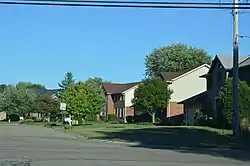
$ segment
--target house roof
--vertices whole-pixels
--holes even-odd
[[[198,94],[195,95],[183,100],[183,101],[178,102],[178,104],[182,104],[195,102],[204,101],[205,96],[206,98],[207,92],[208,91],[203,91],[205,92],[202,92]]]
[[[233,56],[229,55],[231,56],[227,55],[217,55],[218,58],[225,69],[232,69],[233,65]],[[250,57],[250,56],[239,56],[239,65],[242,66],[248,65],[250,64],[250,60],[248,60]],[[244,61],[244,65],[243,63]]]
[[[197,70],[203,67],[211,68],[210,67],[210,66],[206,64],[202,64],[204,65],[201,65],[197,67],[190,69],[185,70],[178,72],[161,72],[161,75],[165,81],[175,81],[173,80],[178,79],[178,77],[184,76],[186,74],[192,73],[192,72]]]
[[[122,93],[127,90],[135,86],[141,82],[134,82],[132,83],[127,83],[123,84],[115,83],[103,83],[103,87],[106,93],[114,94],[118,93]]]
[[[175,72],[162,72],[160,73],[161,75],[165,81],[170,81],[175,78],[191,70],[183,70],[185,71]]]
[[[49,89],[35,88],[30,88],[29,90],[35,91],[34,92],[38,95],[51,95],[49,96],[56,94],[61,90],[59,89]]]

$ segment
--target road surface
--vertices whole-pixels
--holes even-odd
[[[31,166],[211,166],[209,165],[218,166],[226,166],[237,165],[246,166],[250,164],[249,161],[236,160],[232,158],[218,157],[215,155],[188,153],[184,153],[176,151],[133,147],[129,147],[128,145],[113,143],[103,142],[96,140],[87,140],[47,128],[40,126],[19,125],[13,124],[0,124],[0,163],[6,162],[4,166],[8,166],[8,161],[14,161],[19,162],[24,161],[23,157],[31,158]]]

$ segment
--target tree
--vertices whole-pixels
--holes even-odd
[[[68,103],[67,104],[67,114],[77,116],[81,116],[84,120],[87,116],[91,115],[95,115],[100,112],[105,102],[105,99],[100,88],[96,88],[96,86],[92,84],[82,82],[78,82],[76,85],[70,84],[68,88],[63,92],[62,91],[61,98],[62,102]]]
[[[0,93],[4,92],[4,91],[7,86],[6,84],[0,84]]]
[[[170,99],[170,97],[173,92],[168,87],[168,83],[163,80],[159,78],[155,77],[151,78],[148,78],[142,81],[142,82],[135,91],[134,95],[134,99],[132,101],[133,104],[136,110],[136,111],[143,112],[148,112],[152,117],[152,122],[155,123],[155,114],[157,110],[161,111],[165,110],[167,106]]]
[[[26,89],[33,88],[46,89],[44,85],[38,84],[34,84],[30,82],[19,82],[16,86],[17,88]]]
[[[211,56],[210,56],[202,49],[201,49],[183,44],[178,43],[180,44],[174,44],[156,49],[153,50],[151,54],[147,55],[145,59],[146,71],[146,75],[149,76],[159,76],[160,72],[176,72],[195,68],[205,63],[207,64],[211,64]]]
[[[9,115],[15,115],[24,116],[31,112],[32,112],[33,105],[35,101],[36,96],[33,92],[26,89],[21,88],[17,88],[13,86],[8,86],[4,91],[4,92],[0,94],[0,109],[4,111]]]
[[[220,103],[221,103],[224,114],[224,117],[228,125],[232,126],[233,114],[233,87],[232,78],[228,78],[230,79],[227,79],[224,85],[221,89],[219,94],[220,98]],[[244,81],[239,81],[239,111],[240,119],[247,118],[249,121],[250,119],[250,88],[246,82]]]
[[[110,81],[106,81],[99,77],[95,77],[93,78],[89,78],[86,82],[86,83],[93,84],[100,88],[101,87],[103,83],[110,83]]]
[[[73,78],[73,74],[71,72],[67,72],[65,75],[64,79],[59,83],[58,82],[59,87],[63,89],[67,89],[71,84],[75,84],[75,79]]]
[[[34,112],[38,113],[42,113],[43,115],[48,116],[50,114],[55,114],[59,113],[59,108],[60,104],[59,101],[56,100],[51,97],[52,96],[46,95],[41,95],[37,96],[37,97],[35,101],[35,103],[33,108]]]

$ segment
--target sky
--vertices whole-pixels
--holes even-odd
[[[121,83],[138,81],[144,78],[145,68],[145,56],[149,54],[155,48],[177,43],[182,43],[205,49],[212,56],[219,54],[232,55],[232,37],[233,31],[232,27],[233,21],[229,10],[204,10],[182,9],[132,9],[72,7],[68,7],[14,6],[0,5],[0,54],[1,58],[0,71],[0,84],[14,84],[20,81],[29,81],[42,84],[49,88],[57,88],[59,80],[62,80],[66,72],[72,72],[76,80],[85,80],[91,77],[101,77],[106,80]],[[250,10],[247,12],[239,15],[239,29],[240,35],[250,36]],[[250,54],[250,38],[244,38],[240,40],[240,55],[246,55]],[[212,2],[218,2],[215,0],[209,0]]]

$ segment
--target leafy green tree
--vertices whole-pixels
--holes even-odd
[[[13,86],[8,86],[4,91],[4,92],[0,94],[0,109],[4,111],[9,115],[15,115],[24,116],[31,112],[32,112],[33,105],[35,101],[36,96],[33,92],[26,89],[20,88],[19,89]]]
[[[59,87],[63,89],[67,89],[71,84],[75,84],[75,80],[72,73],[71,72],[67,72],[65,75],[64,79],[59,83],[58,82]]]
[[[87,115],[88,116],[95,115],[100,112],[105,102],[105,99],[103,94],[102,91],[93,84],[81,82],[76,83],[75,85],[71,84],[61,95],[61,100],[67,104],[67,114],[73,115],[76,116],[80,116],[85,119]]]
[[[30,82],[19,82],[16,86],[17,88],[26,89],[33,88],[46,89],[44,85],[38,84],[34,84]]]
[[[56,114],[60,112],[61,111],[59,109],[60,105],[59,101],[56,100],[51,97],[52,96],[46,95],[38,95],[36,99],[34,104],[33,111],[37,113],[41,113],[45,116],[48,116],[50,114]]]
[[[228,78],[230,79],[227,79],[224,85],[221,89],[219,94],[220,98],[221,105],[224,112],[224,117],[228,125],[232,126],[233,114],[233,87],[232,78]],[[240,81],[239,84],[239,111],[240,119],[247,118],[249,121],[250,119],[250,88],[246,82],[242,81]]]
[[[180,44],[174,44],[167,46],[158,48],[153,50],[150,54],[146,56],[145,60],[146,70],[146,75],[149,76],[159,76],[160,72],[174,72],[192,69],[201,65],[205,63],[207,64],[211,64],[211,56],[210,56],[202,49],[197,48],[182,44],[178,43]]]
[[[151,78],[148,78],[142,81],[142,82],[135,91],[134,95],[134,99],[132,101],[133,104],[136,110],[136,111],[143,112],[148,112],[152,117],[152,123],[155,123],[155,114],[157,110],[161,111],[165,110],[171,97],[172,92],[168,87],[168,83],[163,80],[159,78],[155,77]]]
[[[93,78],[89,78],[86,82],[86,83],[93,84],[100,88],[101,88],[102,84],[105,83],[110,83],[110,81],[106,81],[99,77],[95,77]]]
[[[4,91],[7,86],[6,84],[0,84],[0,93],[4,92]]]

